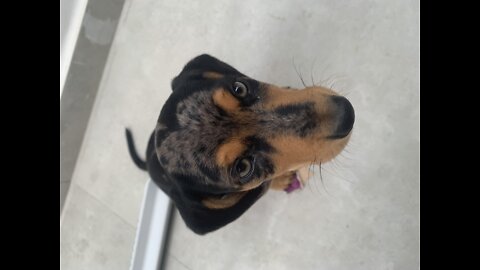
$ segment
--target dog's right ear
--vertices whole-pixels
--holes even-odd
[[[207,54],[203,54],[196,57],[189,61],[184,67],[178,76],[173,79],[171,85],[173,91],[174,91],[189,81],[196,80],[204,80],[204,72],[209,72],[213,74],[226,75],[234,75],[245,76],[237,70],[231,66]]]
[[[268,184],[265,183],[254,189],[245,192],[235,204],[226,208],[207,207],[203,201],[208,195],[204,194],[185,185],[187,183],[193,183],[198,182],[189,175],[172,175],[170,181],[176,189],[171,191],[170,196],[178,210],[187,227],[197,234],[202,235],[216,230],[232,222],[245,213],[258,199],[264,195],[268,188]],[[179,187],[183,185],[183,189]]]
[[[206,188],[204,185],[198,185],[204,181],[190,174],[170,173],[163,166],[161,161],[162,157],[156,151],[169,134],[164,125],[160,122],[150,139],[147,150],[149,157],[147,160],[147,166],[150,177],[161,190],[167,194],[174,203],[187,226],[196,233],[202,235],[220,228],[230,223],[238,218],[249,208],[267,191],[269,183],[265,183],[258,187],[248,191],[241,192],[237,194],[232,193],[237,199],[227,206],[219,204],[215,205],[222,201],[215,200],[220,194],[225,193],[225,189],[216,189],[210,186]],[[220,197],[223,198],[225,194]]]

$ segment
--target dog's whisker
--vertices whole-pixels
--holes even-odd
[[[354,159],[350,156],[353,155],[353,153],[345,149],[339,154],[342,158],[343,158],[349,161],[351,161]]]
[[[295,71],[296,71],[296,73],[299,77],[304,87],[307,87],[301,75],[297,69],[294,58],[292,58],[293,63]]]
[[[350,166],[349,161],[350,161],[354,160],[346,154],[352,154],[349,152],[342,152],[344,151],[340,152],[338,156],[336,159],[336,162],[343,168],[350,168]],[[338,157],[342,157],[340,158],[338,158]]]
[[[336,157],[335,158],[331,160],[331,164],[333,165],[333,169],[338,173],[337,174],[339,173],[336,171],[336,169],[341,167],[339,163],[338,156]]]
[[[330,89],[335,89],[335,91],[343,95],[341,92],[342,90],[338,88],[337,87],[337,83],[343,79],[344,78],[340,75],[336,74],[329,75],[326,79],[322,80],[322,85],[324,85]]]
[[[336,89],[335,86],[335,84],[338,82],[334,81],[333,81],[331,86],[330,89]],[[337,91],[338,93],[338,90]]]
[[[315,87],[315,83],[313,77],[312,70],[310,75],[311,79],[312,87]]]
[[[342,87],[338,86],[339,87],[335,90],[339,93],[345,97],[349,96],[351,93],[351,91],[347,90],[346,91],[342,85]]]
[[[315,84],[313,73],[316,60],[316,57],[315,57],[312,63],[312,65],[310,69],[311,72],[310,73],[311,80],[312,84],[312,88],[313,87],[317,86]]]
[[[317,192],[321,193],[320,192],[320,191],[317,184],[317,181],[313,181],[315,182],[315,186],[317,190]],[[322,175],[320,170],[320,174],[319,174],[321,182],[322,182],[322,186],[323,184],[323,180]],[[317,163],[316,158],[315,156],[314,160],[314,164],[319,164],[321,163]],[[314,171],[315,173],[315,170]],[[324,188],[325,190],[325,187]]]
[[[315,170],[314,172],[312,165],[313,167],[314,163],[313,161],[308,167],[308,178],[306,179],[309,179],[308,183],[312,191],[313,194],[313,191],[312,184],[309,183],[312,181],[314,182],[315,176]],[[311,176],[312,175],[314,176]]]
[[[322,79],[322,84],[324,84],[327,88],[331,83],[331,76],[328,76],[328,77],[323,80]]]
[[[324,183],[322,172],[322,167],[320,162],[319,164],[319,172],[322,185],[324,187],[325,191],[328,195],[332,196],[328,191]]]
[[[315,188],[318,193],[319,193],[318,186],[316,185],[315,176],[315,168],[312,167],[315,162],[315,161],[310,165],[309,170],[310,173],[310,170],[313,170],[312,175],[313,173],[312,182],[314,182]]]
[[[339,173],[337,169],[348,167],[343,164],[338,164],[341,162],[337,159],[339,158],[334,158],[328,163],[332,164],[331,171],[330,171],[325,168],[324,169],[330,174],[334,175],[339,178],[350,183],[354,183],[353,182],[344,177],[341,173]]]
[[[326,70],[330,69],[331,65],[330,64],[326,64],[328,65],[325,65],[320,74],[325,74]],[[324,84],[324,80],[320,80],[319,85],[323,86]]]
[[[308,175],[306,180],[309,180],[311,176],[310,177],[311,173],[311,166],[314,164],[310,164],[308,168]],[[312,187],[310,183],[310,181],[305,181],[308,183],[306,183],[309,187],[310,190],[313,194],[313,190]],[[315,176],[313,171],[313,173],[313,179]]]

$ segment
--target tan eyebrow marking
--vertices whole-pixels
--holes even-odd
[[[221,74],[216,72],[207,71],[202,74],[204,78],[209,79],[219,79],[224,77],[225,76]]]
[[[220,89],[215,90],[212,96],[215,105],[219,106],[221,108],[225,111],[229,112],[233,112],[239,108],[240,104],[239,100],[233,96],[230,92],[222,88],[218,88]]]
[[[246,146],[239,140],[241,139],[235,139],[221,145],[218,149],[215,157],[216,159],[216,163],[221,167],[226,167],[233,163],[237,157],[238,158],[246,149]]]
[[[216,198],[208,197],[202,200],[202,202],[207,208],[214,209],[222,209],[230,207],[237,203],[247,192],[238,192],[236,193],[226,194],[224,198]]]

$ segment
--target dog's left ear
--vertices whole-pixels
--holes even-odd
[[[173,91],[182,86],[182,84],[192,80],[201,80],[205,79],[204,74],[207,72],[211,74],[223,75],[234,75],[245,76],[237,70],[231,66],[207,54],[202,54],[189,61],[182,70],[179,75],[172,80],[171,86]]]

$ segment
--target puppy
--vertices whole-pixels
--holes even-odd
[[[349,101],[330,89],[315,86],[302,89],[285,88],[258,81],[243,74],[231,66],[211,56],[203,54],[191,60],[171,83],[172,92],[162,109],[155,128],[149,140],[146,153],[146,161],[141,160],[136,153],[131,132],[127,128],[126,135],[130,154],[137,167],[148,171],[151,178],[173,201],[187,226],[197,234],[204,234],[218,229],[237,219],[269,189],[288,190],[299,181],[297,171],[314,162],[325,163],[340,153],[348,142],[354,122],[354,109]]]

